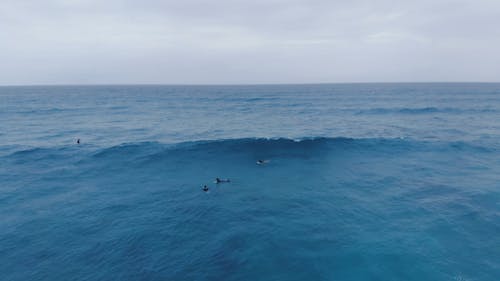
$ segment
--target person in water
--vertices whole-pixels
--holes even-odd
[[[265,164],[269,162],[269,160],[259,160],[256,162],[258,165],[262,165]]]
[[[219,184],[220,183],[227,183],[231,181],[228,179],[224,179],[216,178],[215,181],[215,183]]]
[[[203,191],[207,192],[209,189],[206,184],[205,186],[204,184]]]
[[[80,144],[80,139],[77,139],[77,144]]]

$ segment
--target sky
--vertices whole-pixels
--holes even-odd
[[[0,85],[73,84],[251,84],[286,83],[387,82],[500,82],[500,0],[451,0],[379,1],[357,0],[343,1],[331,0],[131,0],[0,0]]]

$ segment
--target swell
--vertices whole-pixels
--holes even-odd
[[[176,154],[207,154],[217,158],[229,154],[245,152],[260,154],[297,154],[314,151],[319,153],[335,151],[340,152],[375,153],[396,153],[404,151],[427,151],[485,153],[498,152],[500,148],[495,144],[489,144],[458,141],[451,142],[433,141],[420,141],[403,138],[354,138],[338,137],[334,138],[322,137],[309,137],[299,139],[277,138],[273,139],[257,138],[226,139],[185,142],[173,144],[168,144],[157,142],[148,142],[126,143],[110,147],[100,148],[88,145],[75,145],[44,148],[38,147],[26,149],[22,149],[0,157],[4,160],[11,160],[21,163],[33,161],[54,161],[68,159],[92,159],[101,161],[106,159],[127,162],[133,161],[138,159],[162,157],[166,155],[172,156]]]
[[[405,107],[400,108],[374,108],[362,110],[359,110],[356,112],[358,115],[363,114],[375,115],[382,114],[406,114],[410,115],[415,114],[425,114],[440,113],[447,114],[470,114],[493,113],[498,113],[499,111],[495,109],[491,108],[465,108],[443,107],[419,107],[415,108]]]

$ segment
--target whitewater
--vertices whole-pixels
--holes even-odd
[[[350,84],[230,86],[52,86],[0,87],[0,280],[499,280],[500,273],[500,84],[477,83],[383,84]],[[230,183],[214,184],[215,177],[231,179]],[[270,161],[264,165],[255,165],[260,159]],[[209,192],[202,192],[203,185],[209,185]]]

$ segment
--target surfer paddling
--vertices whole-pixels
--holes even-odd
[[[214,182],[217,184],[222,183],[229,183],[230,181],[230,179],[224,179],[216,178]]]

